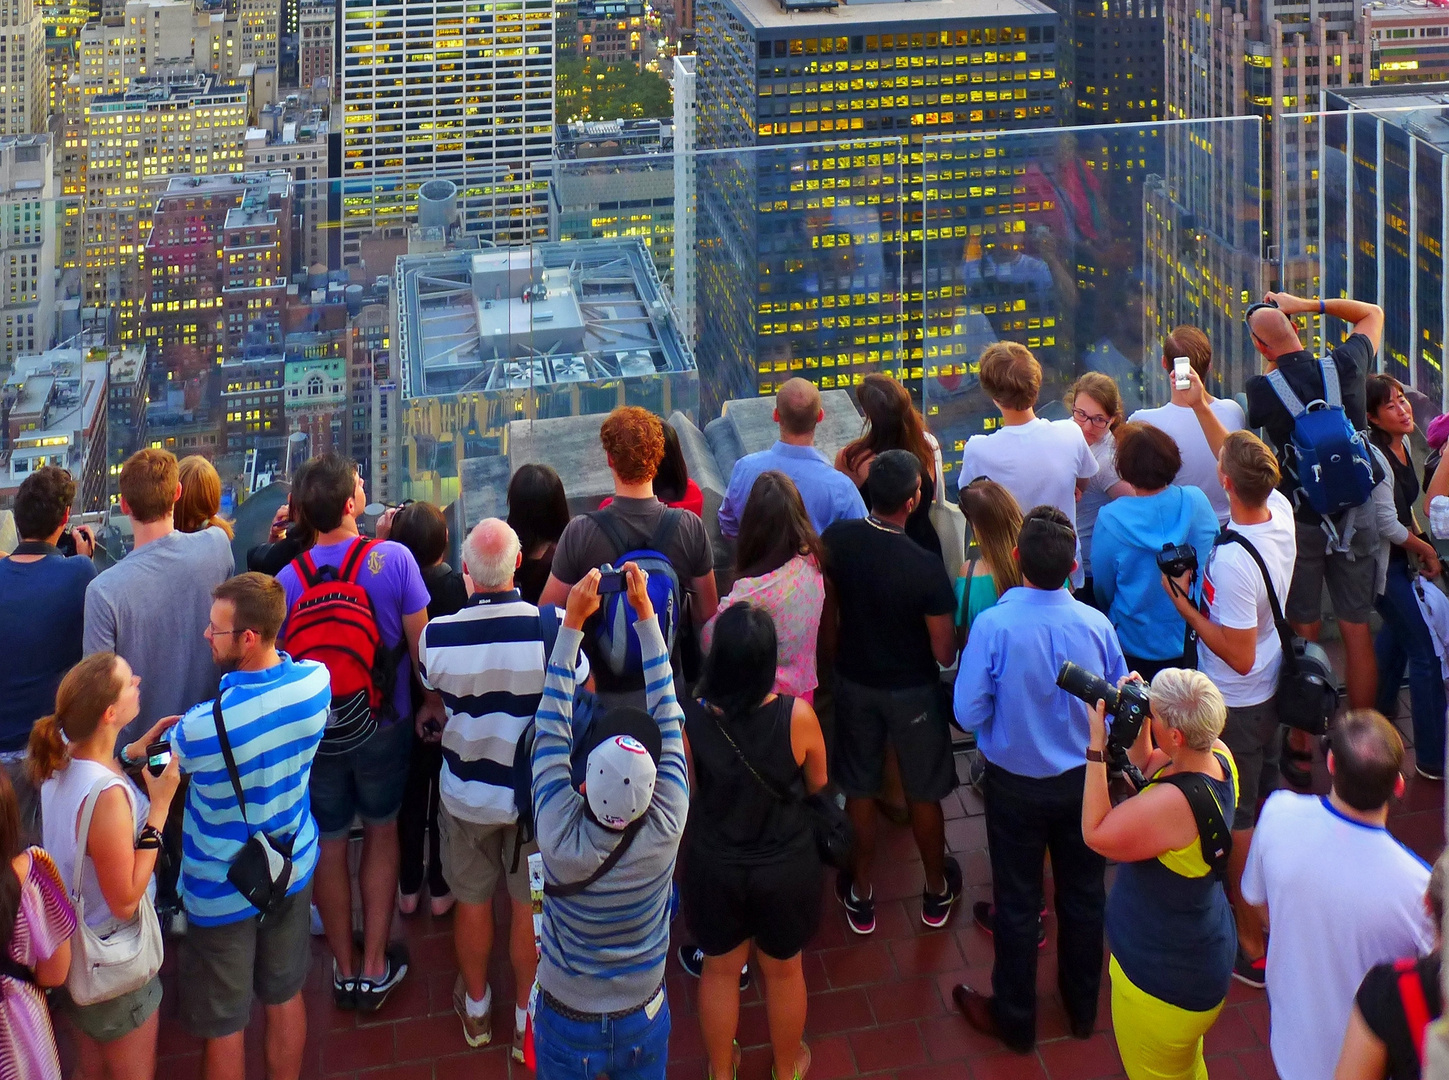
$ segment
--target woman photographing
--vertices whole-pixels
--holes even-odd
[[[1202,1041],[1224,1005],[1237,948],[1236,927],[1220,874],[1211,865],[1212,848],[1205,849],[1188,789],[1215,806],[1219,831],[1226,841],[1237,797],[1237,774],[1231,753],[1219,739],[1227,709],[1217,688],[1200,672],[1168,667],[1157,674],[1150,686],[1151,717],[1127,755],[1149,780],[1140,793],[1112,807],[1106,762],[1107,726],[1103,702],[1091,710],[1082,818],[1083,839],[1094,851],[1120,864],[1106,907],[1106,928],[1111,950],[1112,1022],[1124,1069],[1131,1080],[1207,1080]]]

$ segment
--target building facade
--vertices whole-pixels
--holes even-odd
[[[53,342],[55,327],[55,273],[57,240],[53,144],[49,134],[0,137],[0,371],[9,370],[18,356],[45,352]]]
[[[0,439],[0,509],[9,508],[24,478],[45,465],[57,465],[68,469],[77,482],[77,510],[88,511],[105,507],[108,403],[108,359],[104,349],[94,354],[67,347],[20,359],[0,389]]]

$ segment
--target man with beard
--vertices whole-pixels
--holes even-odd
[[[178,982],[183,1023],[192,1035],[205,1040],[202,1070],[209,1080],[242,1080],[245,1074],[244,1037],[254,993],[265,1005],[267,1070],[274,1078],[299,1076],[306,1034],[306,1014],[301,992],[310,964],[310,900],[320,841],[308,798],[310,773],[332,700],[328,668],[312,660],[296,662],[275,647],[286,612],[284,588],[273,578],[251,571],[216,586],[205,636],[221,675],[218,710],[211,700],[192,707],[171,731],[171,749],[190,778],[184,815],[181,890],[190,925],[181,947]],[[278,850],[291,853],[292,872],[285,899],[263,918],[227,879],[228,872],[252,832],[264,833]],[[223,730],[231,751],[229,763],[221,739]]]

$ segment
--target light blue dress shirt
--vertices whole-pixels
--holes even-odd
[[[865,518],[868,514],[862,498],[852,479],[838,471],[814,446],[800,446],[777,441],[770,449],[747,455],[736,462],[718,514],[721,533],[729,539],[737,536],[743,510],[756,479],[765,471],[776,470],[789,476],[799,491],[808,515],[818,535],[835,521]]]
[[[1084,765],[1089,733],[1087,705],[1056,686],[1056,675],[1063,663],[1069,660],[1115,684],[1127,671],[1116,633],[1105,615],[1073,598],[1066,589],[1047,591],[1022,586],[1009,589],[994,605],[976,617],[962,656],[954,691],[954,716],[960,728],[977,734],[978,745],[988,762],[1009,772],[1031,778],[1050,778]]]

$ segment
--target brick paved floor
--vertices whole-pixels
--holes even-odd
[[[1055,984],[1054,916],[1048,915],[1049,940],[1039,963],[1040,1012],[1038,1048],[1029,1056],[1015,1055],[970,1030],[951,1005],[950,990],[958,981],[989,988],[991,941],[970,923],[971,902],[991,896],[981,801],[965,787],[946,800],[948,846],[962,864],[968,892],[947,928],[931,931],[919,922],[922,871],[908,829],[885,827],[876,882],[878,930],[867,939],[851,935],[833,898],[828,899],[820,934],[805,956],[805,972],[810,995],[807,1037],[813,1051],[812,1080],[865,1076],[880,1080],[1088,1080],[1122,1075],[1111,1032],[1106,978],[1096,1034],[1089,1041],[1072,1040]],[[400,922],[412,952],[412,972],[379,1013],[365,1017],[335,1010],[329,998],[330,960],[320,939],[312,943],[313,969],[306,991],[310,1023],[303,1076],[379,1080],[518,1080],[531,1074],[508,1059],[509,1010],[495,1005],[495,1047],[469,1051],[450,1003],[455,971],[448,918],[433,919],[425,913]],[[1208,1064],[1213,1080],[1265,1080],[1276,1076],[1267,1047],[1269,1012],[1265,994],[1234,983],[1226,1007],[1207,1040]],[[704,1080],[703,1046],[695,1011],[696,986],[671,960],[667,983],[673,1019],[669,1080]],[[1406,796],[1394,809],[1391,830],[1426,859],[1435,857],[1443,843],[1443,787],[1411,775]],[[179,1029],[174,977],[166,980],[158,1077],[189,1080],[199,1074],[199,1044]],[[743,996],[738,1040],[744,1049],[740,1080],[768,1080],[771,1072],[763,1001],[756,982]],[[254,1023],[247,1042],[249,1079],[263,1076],[259,1025]],[[493,983],[496,1003],[511,1001],[511,981],[502,964],[495,964]],[[1317,790],[1327,790],[1321,760],[1316,767]]]

